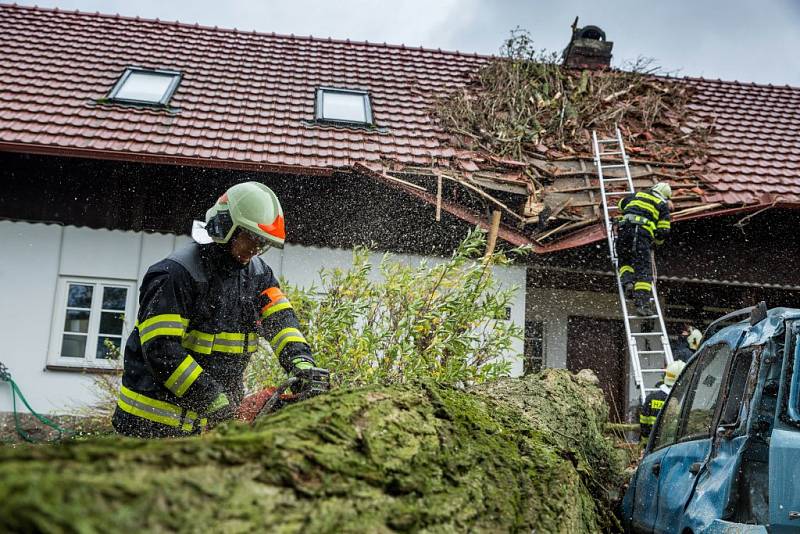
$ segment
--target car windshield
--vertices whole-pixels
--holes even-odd
[[[795,321],[794,326],[793,346],[790,350],[789,354],[793,354],[793,359],[792,372],[789,378],[791,385],[788,410],[790,418],[796,422],[800,423],[800,321]]]

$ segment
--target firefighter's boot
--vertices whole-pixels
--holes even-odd
[[[633,300],[634,296],[634,283],[632,282],[626,282],[623,287],[624,297],[628,300]]]
[[[653,304],[649,292],[641,291],[636,291],[634,297],[634,302],[636,314],[640,316],[649,316],[654,314]]]

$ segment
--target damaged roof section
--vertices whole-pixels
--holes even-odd
[[[676,220],[769,206],[800,207],[800,88],[657,76],[640,63],[637,73],[607,70],[611,43],[603,41],[604,56],[574,64],[600,69],[568,69],[549,58],[531,54],[530,43],[514,41],[504,58],[391,45],[246,32],[132,18],[6,5],[0,5],[0,30],[4,35],[4,53],[0,59],[0,150],[19,152],[326,176],[336,173],[363,173],[473,223],[485,224],[492,209],[503,212],[501,238],[515,244],[532,244],[538,253],[563,249],[603,239],[599,191],[589,143],[591,130],[606,131],[618,123],[625,139],[636,187],[645,187],[665,178],[673,184]],[[106,99],[109,90],[129,66],[180,72],[183,76],[167,108],[119,105]],[[327,86],[368,94],[374,124],[355,126],[317,121],[315,110],[316,91]],[[573,27],[573,35],[588,40],[596,33]]]

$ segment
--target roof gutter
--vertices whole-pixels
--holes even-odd
[[[331,177],[338,169],[331,167],[320,167],[267,163],[260,163],[244,160],[237,160],[160,155],[144,153],[111,151],[105,150],[30,144],[26,143],[8,143],[0,142],[0,151],[28,154],[91,159],[137,163],[156,164],[234,170],[264,172],[284,174],[322,176]]]

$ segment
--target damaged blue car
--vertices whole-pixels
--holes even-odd
[[[641,461],[624,496],[621,507],[621,519],[628,532],[665,533],[735,533],[764,532],[777,533],[800,532],[800,309],[778,308],[769,310],[763,304],[730,314],[712,324],[706,332],[705,341],[692,357],[676,382],[660,413]]]

